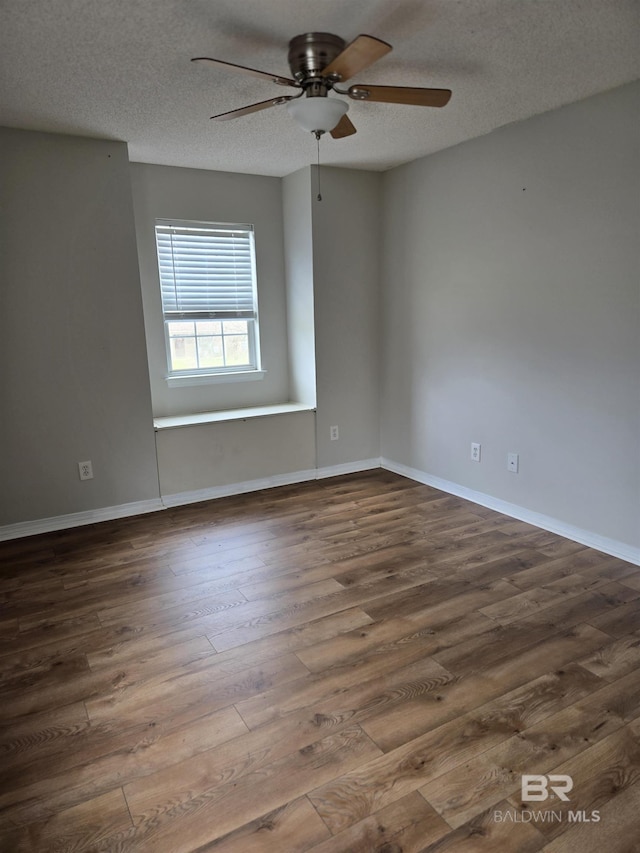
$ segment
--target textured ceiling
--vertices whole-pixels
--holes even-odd
[[[321,161],[332,165],[383,170],[483,134],[502,126],[640,78],[640,4],[635,0],[315,0],[0,0],[0,125],[127,141],[132,161],[281,176],[307,165],[316,157],[315,139],[296,125],[281,106],[228,122],[211,122],[208,116],[283,94],[283,89],[266,81],[190,63],[190,57],[205,55],[288,76],[287,45],[291,36],[310,31],[332,31],[348,41],[364,32],[391,42],[394,51],[350,82],[452,88],[453,98],[444,109],[350,102],[349,115],[359,133],[343,140],[322,139]]]

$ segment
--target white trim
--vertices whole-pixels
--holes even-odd
[[[173,507],[181,505],[258,491],[279,486],[288,485],[368,470],[380,467],[380,459],[377,458],[317,469],[308,469],[254,480],[168,495],[162,497],[163,504],[168,507]]]
[[[95,509],[30,521],[16,523],[0,527],[0,542],[80,526],[158,511],[165,509],[160,498]]]
[[[382,457],[380,466],[385,469],[494,510],[508,516],[528,523],[612,556],[625,560],[636,565],[640,565],[640,549],[626,543],[605,537],[587,530],[573,526],[554,518],[502,500],[401,464]]]
[[[350,463],[345,463],[316,469],[316,479],[322,479],[337,476],[369,470],[381,467],[381,459],[378,457]]]
[[[286,403],[248,408],[182,415],[159,417],[154,418],[154,427],[156,431],[167,429],[238,420],[299,412],[315,411],[314,407],[303,404],[290,402]]]
[[[370,459],[355,463],[350,463],[319,469],[308,469],[254,480],[163,496],[159,499],[136,502],[31,521],[21,522],[0,527],[0,541],[15,539],[131,516],[162,510],[172,507],[246,493],[349,473],[380,467],[380,459]]]
[[[162,501],[165,507],[172,507],[257,491],[274,487],[309,481],[315,479],[316,472],[314,468],[280,475],[276,475],[264,478],[186,492],[164,495]]]
[[[499,512],[610,555],[640,566],[640,550],[628,544],[565,523],[556,519],[440,478],[382,457],[314,469],[308,469],[270,477],[165,496],[160,499],[154,499],[13,524],[0,527],[0,542],[13,539],[162,510],[166,508],[276,487],[374,469],[380,467]]]
[[[264,379],[267,370],[255,369],[257,370],[250,370],[228,371],[215,374],[210,373],[194,374],[186,374],[182,375],[178,374],[167,375],[165,379],[168,386],[177,388],[182,387],[230,382],[237,382],[256,381]]]

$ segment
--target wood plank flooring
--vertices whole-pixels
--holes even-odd
[[[417,853],[421,851],[638,851],[640,835],[640,568],[391,473],[379,470],[204,503],[0,544],[0,850],[12,853],[107,851],[111,853]],[[569,800],[521,801],[522,774],[569,774],[574,781]]]

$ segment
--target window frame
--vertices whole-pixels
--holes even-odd
[[[256,259],[255,252],[255,230],[252,224],[227,223],[206,221],[156,218],[154,231],[161,309],[163,324],[167,372],[165,378],[170,387],[228,381],[243,381],[263,378],[266,372],[262,369],[259,325]],[[160,256],[159,229],[166,234],[167,229],[176,229],[183,233],[188,231],[239,232],[247,236],[250,264],[252,311],[249,316],[246,311],[239,311],[235,317],[231,311],[219,312],[199,309],[189,310],[167,310],[163,294],[163,279]],[[239,320],[247,322],[248,363],[240,365],[227,365],[177,369],[173,368],[169,322],[188,322],[209,321],[220,322]],[[173,278],[177,302],[178,294],[174,269]],[[197,346],[197,326],[194,326],[194,338]],[[224,332],[221,336],[224,342]]]

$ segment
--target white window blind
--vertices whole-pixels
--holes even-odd
[[[187,379],[260,371],[259,331],[258,327],[253,226],[245,225],[170,220],[156,220],[156,239],[168,369],[167,380],[183,381]]]
[[[155,224],[163,311],[166,319],[205,319],[256,318],[253,228],[249,225],[209,225],[197,223],[178,224],[160,220]]]

